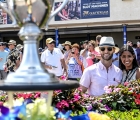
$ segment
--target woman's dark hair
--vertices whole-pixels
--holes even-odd
[[[121,55],[122,55],[124,51],[129,51],[132,55],[136,56],[135,55],[134,51],[132,47],[128,45],[124,45],[120,50],[119,55],[120,53],[119,58],[119,66],[121,70],[125,70],[125,67],[121,60]],[[132,68],[134,68],[139,67],[135,56],[132,63]]]

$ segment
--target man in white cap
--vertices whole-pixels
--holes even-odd
[[[46,69],[51,73],[54,73],[58,78],[64,74],[65,73],[67,77],[67,71],[66,67],[67,68],[64,60],[64,56],[59,48],[55,48],[55,41],[51,38],[49,38],[47,39],[46,40],[47,49],[41,54],[41,61]],[[62,67],[63,65],[64,72],[63,74]]]
[[[7,60],[4,66],[5,70],[9,73],[10,72],[15,72],[15,70],[19,67],[20,63],[20,53],[16,48],[16,41],[14,40],[10,40],[8,44],[8,46],[10,50],[9,54],[7,58]]]
[[[101,60],[97,63],[85,69],[80,81],[80,84],[83,92],[86,92],[88,89],[88,93],[92,96],[99,96],[105,93],[104,88],[104,87],[110,85],[118,85],[122,78],[122,71],[117,67],[113,64],[112,63],[112,59],[113,53],[117,53],[119,50],[119,48],[115,47],[114,41],[112,37],[102,37],[100,42],[99,46],[94,49],[101,54]]]

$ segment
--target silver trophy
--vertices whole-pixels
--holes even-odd
[[[14,73],[10,73],[4,81],[3,84],[0,84],[0,89],[3,90],[26,90],[37,90],[35,89],[42,90],[50,90],[64,88],[74,88],[80,85],[76,82],[68,82],[70,81],[60,82],[55,76],[55,75],[48,73],[42,66],[39,58],[38,51],[38,40],[42,39],[43,34],[41,30],[39,29],[45,26],[46,30],[48,28],[48,24],[52,17],[54,16],[67,4],[68,0],[63,0],[63,2],[59,7],[55,9],[54,7],[55,5],[54,0],[7,0],[7,4],[8,8],[5,8],[4,4],[0,1],[0,7],[7,12],[10,16],[13,22],[12,25],[17,25],[21,28],[18,34],[20,38],[20,39],[24,41],[24,49],[23,58],[21,63],[18,69]]]

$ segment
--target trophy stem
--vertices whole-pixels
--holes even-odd
[[[8,75],[6,81],[4,82],[10,83],[8,82],[19,83],[39,83],[58,82],[54,75],[47,72],[46,71],[42,66],[39,58],[38,49],[38,42],[37,40],[41,39],[43,35],[42,31],[39,28],[35,23],[29,22],[31,23],[26,23],[20,30],[18,34],[20,38],[20,39],[24,41],[24,45],[23,58],[21,63],[19,67],[16,71],[17,72]]]

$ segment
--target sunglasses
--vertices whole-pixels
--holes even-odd
[[[55,44],[55,42],[50,42],[52,43],[48,43],[51,44]]]
[[[106,48],[108,51],[112,51],[113,49],[113,47],[100,47],[101,52],[102,51],[105,51]]]
[[[13,44],[8,44],[8,46],[12,45]]]

